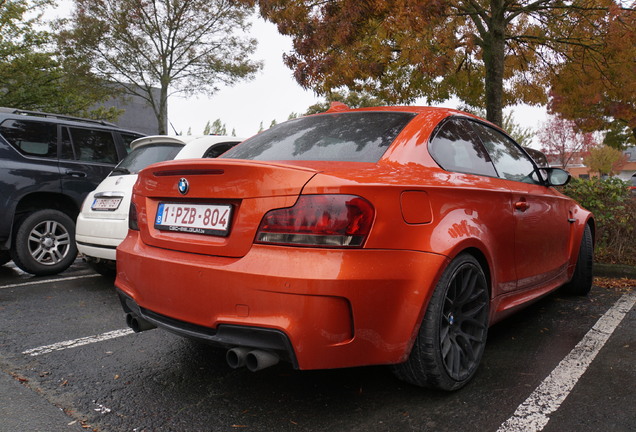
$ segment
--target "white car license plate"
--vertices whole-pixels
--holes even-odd
[[[210,204],[202,204],[160,203],[158,207],[154,225],[156,229],[183,232],[216,235],[224,236],[228,234],[231,217],[232,205]]]
[[[95,198],[92,204],[91,209],[94,211],[112,211],[116,210],[119,206],[123,198],[117,197],[113,198]]]

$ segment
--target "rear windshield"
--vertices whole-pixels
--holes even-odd
[[[364,162],[377,162],[400,132],[416,114],[401,112],[354,112],[316,115],[292,120],[282,123],[247,140],[225,153],[220,157],[229,158],[272,161],[277,160],[347,161]]]
[[[183,147],[183,145],[175,144],[161,144],[159,143],[140,147],[133,150],[114,168],[110,175],[135,174],[150,164],[173,159],[176,155]]]

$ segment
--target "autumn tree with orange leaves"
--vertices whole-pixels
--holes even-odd
[[[587,131],[598,130],[608,130],[619,131],[624,128],[631,132],[631,137],[625,138],[622,145],[636,145],[636,13],[634,9],[636,2],[632,2],[631,9],[623,8],[613,5],[608,15],[595,22],[594,30],[601,44],[593,49],[587,49],[573,44],[565,54],[567,60],[559,69],[559,74],[553,82],[549,107],[550,111],[575,121],[580,128]]]
[[[409,103],[422,96],[430,102],[446,101],[454,95],[470,106],[485,108],[490,121],[501,125],[504,106],[520,103],[546,104],[549,85],[571,44],[587,49],[598,45],[598,34],[591,30],[617,4],[611,0],[526,0],[367,0],[242,0],[251,4],[258,3],[262,17],[277,24],[279,32],[293,37],[293,51],[285,55],[285,62],[294,72],[295,79],[304,87],[324,95],[344,87],[357,91],[366,91],[391,103]]]

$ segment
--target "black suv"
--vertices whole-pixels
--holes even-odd
[[[43,275],[59,273],[69,267],[78,255],[75,240],[75,221],[83,200],[127,153],[131,141],[144,135],[121,129],[110,123],[45,113],[4,108],[0,108],[0,266],[12,259],[20,269],[36,275]]]

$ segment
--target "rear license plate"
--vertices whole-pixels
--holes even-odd
[[[232,205],[208,204],[204,204],[160,203],[158,207],[154,225],[156,229],[171,231],[203,234],[225,236],[228,234],[231,217]]]
[[[123,199],[119,197],[114,198],[95,198],[90,208],[94,211],[112,211],[116,210],[119,206],[122,200]]]

